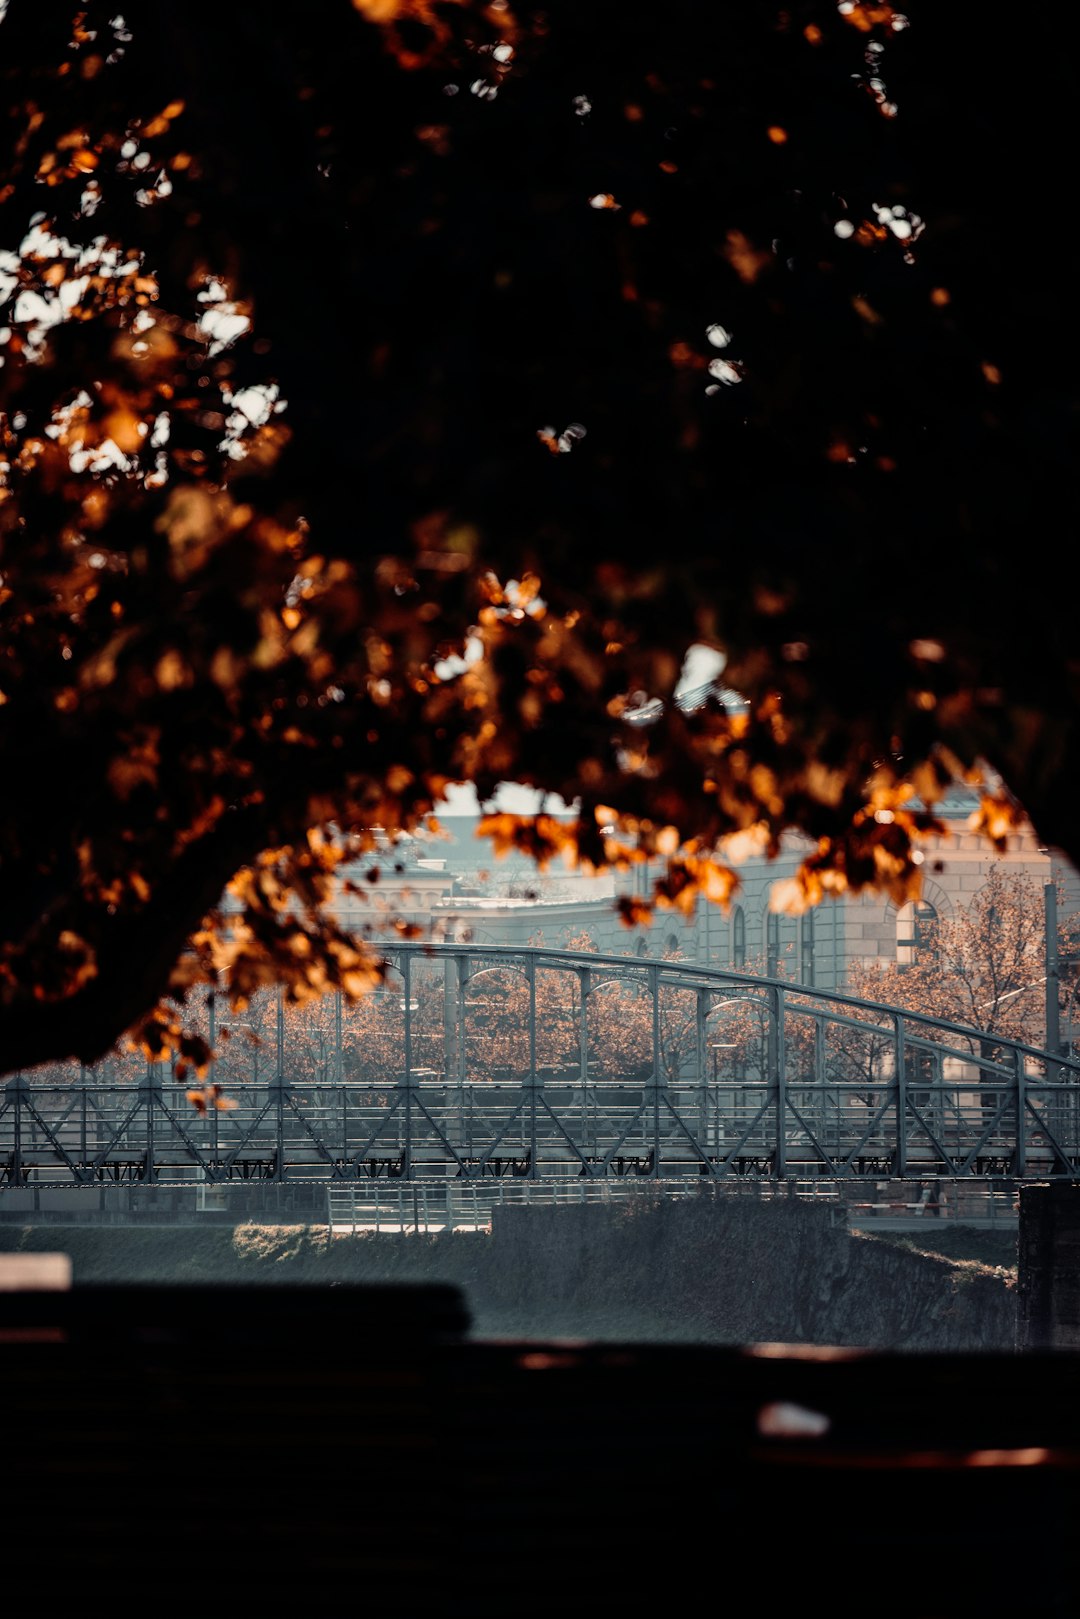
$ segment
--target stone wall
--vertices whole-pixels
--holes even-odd
[[[916,1253],[889,1241],[851,1234],[830,1209],[788,1199],[766,1202],[738,1197],[656,1201],[644,1190],[642,1196],[607,1206],[501,1208],[490,1235],[470,1232],[329,1236],[325,1226],[295,1225],[68,1227],[49,1225],[0,1227],[0,1251],[66,1251],[72,1260],[74,1283],[249,1282],[253,1283],[444,1282],[461,1288],[476,1337],[573,1337],[606,1341],[732,1345],[768,1342],[911,1351],[1012,1351],[1016,1346],[1016,1289],[1011,1276],[987,1267]]]
[[[912,1350],[1012,1350],[1015,1346],[1016,1291],[1011,1279],[989,1269],[914,1252],[891,1242],[847,1232],[830,1210],[784,1199],[762,1203],[742,1198],[651,1200],[640,1198],[617,1204],[567,1208],[497,1209],[493,1234],[505,1304],[526,1312],[541,1299],[556,1321],[586,1302],[595,1315],[637,1313],[656,1339],[675,1336],[725,1344],[772,1342]]]

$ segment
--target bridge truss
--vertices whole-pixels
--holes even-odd
[[[400,943],[390,946],[378,1044],[338,1001],[332,1033],[314,1070],[292,1041],[279,1002],[273,1050],[226,1084],[230,1108],[199,1113],[169,1065],[149,1063],[135,1083],[117,1081],[105,1063],[63,1087],[33,1074],[12,1077],[0,1091],[0,1189],[114,1184],[176,1186],[234,1182],[524,1182],[633,1177],[672,1180],[750,1176],[782,1179],[1075,1178],[1080,1172],[1080,1062],[929,1016],[787,982],[664,960],[544,948]]]

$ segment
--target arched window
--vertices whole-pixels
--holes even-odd
[[[734,908],[732,924],[732,958],[733,966],[737,969],[743,968],[746,963],[746,929],[745,914],[741,905]]]
[[[671,957],[679,955],[681,951],[680,941],[678,937],[675,933],[669,933],[666,939],[665,946],[665,954]]]
[[[800,924],[800,979],[803,984],[813,987],[814,981],[814,911],[811,909],[802,916]]]
[[[642,936],[638,938],[636,946],[636,953],[638,957],[644,957],[648,954],[647,940]]]
[[[932,944],[933,925],[937,918],[937,913],[933,905],[927,901],[908,902],[897,912],[897,965],[901,968],[912,966]]]

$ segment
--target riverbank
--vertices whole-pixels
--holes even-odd
[[[363,1233],[330,1236],[326,1225],[245,1223],[205,1225],[0,1225],[0,1252],[64,1252],[71,1260],[74,1284],[266,1284],[446,1283],[462,1291],[474,1338],[569,1338],[614,1342],[732,1345],[757,1342],[851,1346],[888,1350],[1012,1350],[1015,1341],[1016,1237],[937,1221],[933,1231],[866,1235],[839,1227],[826,1209],[740,1199],[654,1203],[645,1197],[625,1206],[502,1209],[491,1232]]]

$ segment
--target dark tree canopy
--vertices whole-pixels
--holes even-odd
[[[235,998],[278,976],[300,997],[334,985],[357,994],[378,970],[377,953],[338,932],[322,911],[340,847],[422,824],[450,782],[535,784],[581,806],[578,823],[492,821],[491,832],[545,856],[565,838],[594,866],[655,852],[671,857],[658,903],[730,893],[724,838],[748,832],[769,852],[788,829],[813,840],[800,880],[804,903],[873,886],[905,899],[919,888],[912,851],[950,780],[985,781],[984,833],[1000,842],[1026,812],[1044,840],[1080,860],[1074,815],[1080,766],[1068,544],[1076,530],[1075,244],[1060,186],[1076,106],[1074,14],[999,24],[969,6],[844,4],[458,4],[427,0],[316,0],[285,14],[250,6],[61,6],[9,0],[0,35],[0,648],[0,1035],[5,1069],[72,1053],[91,1060],[142,1019],[150,1049],[180,1038],[158,1003],[221,970]],[[670,700],[691,643],[718,648],[745,712],[712,700],[688,715]],[[233,877],[239,910],[224,930],[215,907]]]

